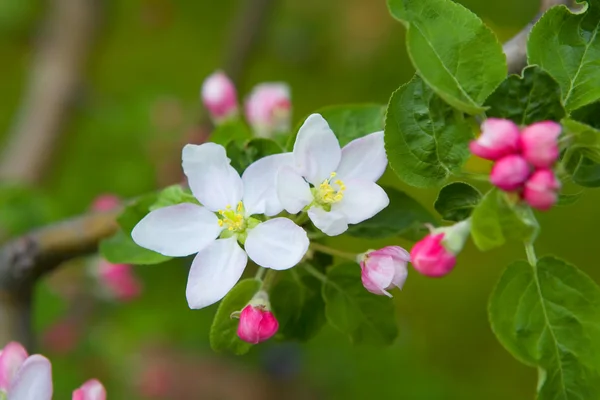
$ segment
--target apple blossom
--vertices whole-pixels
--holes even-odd
[[[51,365],[50,361],[46,358],[38,354],[29,356],[26,350],[19,343],[13,342],[9,342],[0,353],[0,399],[5,400],[51,400],[53,391]]]
[[[506,119],[489,118],[484,121],[481,126],[481,134],[476,140],[471,142],[469,147],[472,153],[479,157],[490,160],[497,160],[507,155],[518,152],[519,148],[519,127],[513,122]]]
[[[232,117],[236,116],[238,112],[237,95],[236,89],[233,83],[227,75],[221,71],[217,71],[206,78],[202,86],[201,93],[202,100],[205,106],[209,111],[213,120],[217,123],[221,123]]]
[[[541,169],[534,173],[525,184],[523,195],[524,200],[532,207],[544,211],[549,209],[558,201],[558,195],[557,191],[560,189],[561,185],[553,172],[547,169]]]
[[[361,278],[363,285],[369,292],[380,295],[393,296],[386,290],[395,287],[402,288],[407,277],[407,264],[410,260],[410,255],[406,250],[398,246],[388,246],[378,250],[372,250],[358,256],[358,260],[361,267]]]
[[[79,388],[74,391],[72,396],[72,400],[106,400],[107,395],[104,386],[99,381],[95,379],[91,379],[86,382]]]
[[[223,147],[212,142],[200,145],[186,145],[183,150],[183,168],[193,194],[203,206],[190,203],[183,203],[158,209],[147,214],[133,229],[132,238],[138,245],[167,256],[180,257],[197,253],[189,273],[186,294],[190,308],[202,308],[221,300],[240,278],[249,257],[260,266],[280,270],[291,268],[300,261],[308,249],[309,241],[305,231],[288,218],[275,218],[262,222],[255,214],[275,215],[283,210],[274,190],[275,177],[279,166],[289,162],[290,154],[280,154],[261,159],[249,166],[241,177],[230,164]],[[245,251],[238,245],[244,245]]]
[[[238,337],[244,341],[254,344],[265,341],[272,337],[278,331],[279,324],[272,312],[268,298],[268,294],[263,291],[259,291],[254,297],[244,308],[239,315],[239,322],[237,332]]]
[[[112,194],[104,194],[95,198],[93,202],[91,207],[93,211],[97,211],[101,212],[114,210],[120,206],[121,200],[116,196]]]
[[[544,121],[530,125],[523,130],[521,136],[521,144],[523,157],[531,164],[537,168],[547,168],[552,166],[559,156],[558,137],[561,132],[561,125],[552,121]]]
[[[339,235],[348,229],[348,224],[356,224],[372,217],[389,205],[389,199],[384,190],[375,183],[381,176],[387,165],[382,132],[376,132],[354,140],[341,149],[338,140],[323,117],[318,114],[312,114],[306,120],[300,129],[294,145],[291,165],[282,165],[277,177],[277,194],[285,210],[294,214],[306,209],[309,217],[316,227],[329,236]]]
[[[114,264],[102,259],[98,260],[96,275],[98,280],[109,296],[117,300],[124,301],[129,301],[139,296],[141,292],[141,283],[132,270],[132,266],[125,264]]]
[[[504,157],[496,162],[493,167],[490,176],[490,180],[492,184],[505,191],[519,190],[530,174],[530,167],[525,159],[519,155],[514,154]]]
[[[468,219],[449,227],[435,228],[430,228],[430,233],[424,238],[414,245],[410,253],[411,261],[415,269],[422,274],[431,277],[440,277],[449,273],[454,267],[456,263],[456,256],[462,249],[470,232],[470,223]]]
[[[274,133],[283,132],[288,132],[291,128],[291,111],[290,90],[288,85],[284,83],[263,83],[254,87],[246,101],[245,106],[245,112],[247,120],[254,130],[257,136],[264,137],[271,137]]]

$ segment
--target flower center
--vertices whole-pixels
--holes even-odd
[[[329,178],[324,180],[319,186],[315,188],[314,195],[316,202],[323,205],[330,205],[338,202],[342,200],[344,195],[346,188],[344,184],[340,179],[334,180],[336,173],[332,172]],[[333,182],[337,187],[336,189],[332,185]]]
[[[226,209],[218,211],[219,217],[218,222],[219,226],[223,227],[232,232],[241,232],[245,230],[246,226],[244,215],[244,207],[242,202],[240,201],[237,206],[235,210],[229,205],[226,206]]]

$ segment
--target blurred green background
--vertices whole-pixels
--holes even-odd
[[[56,400],[70,398],[70,392],[88,378],[97,377],[105,383],[111,399],[366,399],[383,397],[409,399],[533,399],[537,372],[516,362],[495,339],[487,323],[487,299],[504,265],[524,255],[522,247],[514,244],[482,255],[468,244],[454,272],[444,279],[430,280],[411,271],[403,292],[395,292],[400,337],[391,348],[352,347],[342,335],[327,327],[309,344],[269,342],[255,347],[248,356],[236,358],[213,354],[208,345],[208,329],[214,309],[189,311],[184,294],[189,260],[134,269],[145,285],[142,297],[124,305],[80,297],[91,292],[84,262],[76,262],[41,282],[36,293],[35,325],[40,338],[39,350],[53,361]],[[1,188],[0,200],[0,240],[34,225],[87,211],[93,198],[105,192],[126,198],[179,181],[181,144],[198,139],[197,126],[203,112],[197,94],[204,78],[222,65],[238,11],[247,1],[99,0],[99,27],[81,87],[41,183],[28,189]],[[292,86],[295,121],[325,105],[361,102],[386,103],[392,92],[414,72],[404,48],[404,28],[389,16],[384,0],[276,0],[241,77],[239,92],[243,97],[257,82],[284,81]],[[53,1],[0,0],[0,135],[7,134],[15,118],[29,74],[39,28]],[[568,260],[599,281],[600,275],[587,251],[596,241],[598,194],[589,190],[575,206],[559,208],[539,217],[544,229],[537,245],[539,255],[551,253]],[[537,13],[538,0],[463,0],[463,4],[479,15],[504,41],[519,30]],[[388,171],[383,180],[411,194],[431,209],[437,192],[406,187]],[[380,243],[338,238],[330,243],[351,250],[364,250],[385,244],[412,245],[397,239]]]

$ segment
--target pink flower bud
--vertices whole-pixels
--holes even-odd
[[[524,157],[529,163],[538,168],[547,168],[553,165],[559,156],[558,137],[561,132],[561,125],[552,121],[543,121],[531,125],[525,128],[521,135],[521,141],[522,153]]]
[[[551,170],[545,169],[537,170],[526,183],[523,194],[524,200],[532,207],[544,211],[549,209],[558,201],[558,190],[562,186]]]
[[[202,100],[205,106],[209,111],[213,119],[216,123],[220,123],[232,117],[236,116],[238,112],[237,97],[237,93],[233,83],[222,71],[218,71],[207,77],[202,86],[201,93]]]
[[[277,320],[271,311],[268,311],[266,305],[256,305],[248,304],[242,311],[240,315],[240,319],[237,332],[238,336],[244,341],[249,343],[256,344],[269,339],[277,332],[279,325]]]
[[[130,265],[124,264],[113,264],[105,260],[100,260],[98,267],[98,278],[101,283],[116,300],[125,301],[131,300],[139,296],[141,292],[141,284],[134,274]]]
[[[448,227],[434,228],[430,227],[430,234],[414,245],[410,253],[411,261],[415,269],[422,274],[431,277],[441,277],[451,272],[456,263],[456,256],[462,249],[470,233],[470,224],[469,220],[465,220]]]
[[[104,386],[97,380],[93,379],[84,383],[81,387],[74,391],[72,396],[72,400],[106,400],[107,395]]]
[[[100,212],[113,210],[119,207],[121,203],[120,199],[116,196],[111,194],[106,194],[96,197],[94,200],[91,207],[93,211],[98,211]]]
[[[410,260],[410,255],[406,250],[398,246],[388,246],[381,249],[373,251],[369,251],[360,257],[361,273],[361,278],[363,285],[369,292],[380,295],[385,295],[392,297],[386,290],[395,287],[401,289],[407,277],[407,264]]]
[[[4,347],[0,353],[0,391],[8,392],[12,382],[16,376],[18,371],[28,357],[28,353],[22,345],[16,342],[10,342]]]
[[[513,191],[520,188],[530,175],[530,167],[525,159],[518,155],[509,155],[495,162],[491,172],[490,179],[492,184],[505,191]]]
[[[264,83],[256,86],[254,88],[246,101],[245,108],[246,118],[255,131],[257,136],[264,137],[271,137],[274,133],[281,132],[288,132],[291,128],[291,110],[290,91],[289,86],[283,83]]]
[[[503,119],[489,118],[482,123],[481,130],[481,134],[476,140],[471,142],[469,147],[472,153],[479,157],[490,160],[497,160],[510,154],[513,154],[519,151],[519,129],[516,124],[509,120]]]

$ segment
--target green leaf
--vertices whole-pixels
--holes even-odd
[[[477,204],[481,201],[482,196],[479,190],[468,184],[463,182],[453,182],[442,188],[434,204],[434,208],[445,220],[458,222],[468,218]]]
[[[558,201],[556,205],[559,206],[567,206],[576,203],[583,194],[583,192],[578,192],[580,193],[570,194],[565,194],[563,193],[559,194],[559,196]]]
[[[576,110],[571,113],[571,119],[575,120],[590,126],[596,129],[600,129],[600,102],[597,102],[587,105]]]
[[[199,204],[198,200],[188,191],[184,190],[180,185],[172,185],[162,190],[158,195],[156,200],[149,208],[150,211],[173,205],[184,203],[188,203]]]
[[[575,152],[585,156],[595,162],[600,162],[600,130],[581,122],[568,118],[566,118],[561,121],[563,129],[570,138],[568,152]]]
[[[417,72],[430,87],[447,102],[457,109],[473,115],[482,113],[485,109],[482,105],[485,100],[504,79],[507,73],[506,60],[500,44],[491,30],[473,13],[461,5],[449,0],[388,0],[388,7],[394,17],[402,20],[409,26],[406,37],[408,52]]]
[[[317,334],[326,321],[325,316],[325,305],[321,295],[322,285],[319,280],[309,275],[301,268],[296,268],[280,273],[281,277],[276,284],[270,291],[269,295],[272,306],[279,323],[279,335],[288,340],[292,339],[307,341]]]
[[[284,150],[276,142],[270,139],[262,138],[256,138],[245,142],[239,141],[233,141],[228,144],[226,148],[227,154],[231,160],[231,164],[241,175],[248,166],[259,159],[271,155],[280,153]]]
[[[248,352],[252,345],[241,340],[237,335],[238,319],[231,318],[231,314],[237,311],[241,311],[260,289],[261,284],[258,280],[252,279],[245,279],[238,282],[234,288],[224,297],[219,306],[210,329],[210,342],[212,349],[218,352],[230,352],[237,355],[241,355]]]
[[[232,141],[245,141],[252,138],[252,133],[248,126],[240,119],[236,119],[222,124],[215,127],[210,137],[210,141],[221,145],[225,146]]]
[[[482,251],[486,251],[504,244],[508,238],[524,242],[532,242],[536,237],[539,230],[539,226],[529,207],[522,204],[508,204],[506,194],[493,188],[484,197],[474,210],[471,217],[471,235],[476,246]]]
[[[125,233],[131,233],[136,224],[149,213],[150,209],[157,201],[158,197],[158,193],[149,193],[134,199],[129,202],[121,214],[117,218],[118,223]]]
[[[468,143],[473,137],[472,127],[462,114],[448,105],[427,86],[419,77],[415,76],[412,80],[393,93],[388,106],[385,127],[385,143],[388,159],[392,168],[401,179],[408,184],[418,187],[429,187],[442,184],[452,172],[459,169],[469,157]]]
[[[325,301],[325,312],[327,319],[332,326],[347,336],[351,342],[356,343],[391,344],[398,335],[398,329],[396,324],[394,308],[392,300],[384,296],[378,296],[369,292],[362,286],[359,265],[355,263],[346,263],[327,268],[327,280],[323,287],[323,297]]]
[[[573,12],[563,5],[549,9],[535,25],[530,33],[528,41],[528,60],[530,64],[536,64],[548,72],[559,84],[561,88],[563,103],[569,112],[600,99],[600,38],[597,33],[600,28],[600,3],[596,0],[591,0],[588,4],[587,11],[581,11]]]
[[[487,117],[493,117],[509,119],[520,125],[527,125],[537,122],[547,120],[560,121],[565,115],[565,111],[561,101],[561,89],[557,82],[547,73],[537,66],[528,66],[522,71],[522,76],[510,75],[505,80],[487,100],[486,105],[490,108],[486,113]]]
[[[581,155],[580,153],[573,156],[573,161],[568,163],[566,169],[571,173],[573,182],[583,187],[587,187],[591,188],[600,187],[600,163],[595,162],[589,158]]]
[[[412,240],[419,237],[419,232],[425,230],[425,223],[435,223],[435,218],[430,214],[428,210],[417,201],[405,193],[397,189],[390,187],[383,187],[390,200],[390,204],[383,210],[375,216],[358,224],[350,226],[347,232],[350,236],[369,239],[378,239],[391,237],[402,236]]]
[[[498,339],[508,351],[525,364],[538,367],[542,378],[538,385],[538,400],[600,399],[600,289],[591,279],[572,265],[553,257],[542,257],[535,268],[523,261],[515,262],[506,269],[491,296],[489,304],[489,316],[492,328]]]
[[[102,256],[111,263],[120,264],[149,265],[162,263],[171,259],[172,257],[165,256],[139,246],[134,242],[129,233],[125,233],[121,230],[109,238],[105,239],[100,242],[99,249]]]
[[[340,142],[341,147],[353,140],[364,136],[368,134],[383,130],[384,120],[385,106],[377,104],[350,104],[346,105],[339,105],[324,107],[314,112],[320,114],[327,121],[330,127]],[[297,126],[294,134],[289,137],[287,147],[289,151],[293,150],[298,131],[306,119],[305,117]]]

